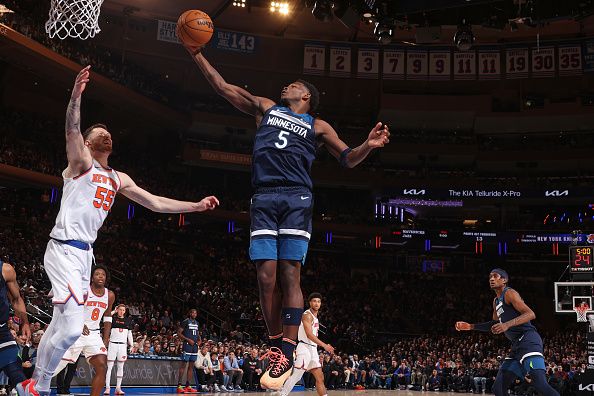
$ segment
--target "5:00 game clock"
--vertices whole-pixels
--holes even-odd
[[[574,273],[593,272],[594,249],[589,246],[570,246],[569,249],[570,260],[570,264],[571,272]]]

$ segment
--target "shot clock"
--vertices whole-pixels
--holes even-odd
[[[569,246],[570,266],[570,270],[571,274],[593,273],[594,267],[593,268],[594,260],[594,248],[591,246]]]

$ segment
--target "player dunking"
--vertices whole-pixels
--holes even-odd
[[[25,304],[20,294],[15,271],[13,267],[8,263],[4,263],[0,259],[0,267],[2,271],[2,275],[0,278],[0,371],[4,373],[8,378],[11,387],[15,387],[17,384],[26,379],[23,369],[18,346],[8,327],[8,321],[10,314],[10,308],[11,304],[16,316],[21,320],[20,330],[22,334],[28,342],[31,337],[31,333],[28,321]]]
[[[240,87],[227,83],[196,48],[188,48],[194,60],[212,87],[238,109],[255,117],[257,128],[252,157],[252,184],[255,190],[251,203],[250,259],[256,263],[261,307],[269,335],[272,348],[269,354],[271,364],[260,380],[262,387],[279,390],[291,372],[298,331],[303,311],[303,297],[300,285],[300,269],[305,260],[312,229],[313,198],[312,193],[311,167],[319,143],[324,144],[343,166],[351,168],[363,161],[375,148],[382,147],[389,141],[388,127],[379,123],[373,127],[366,141],[352,150],[338,136],[335,130],[326,122],[312,116],[319,102],[319,94],[315,86],[301,79],[283,87],[279,105],[267,98],[255,96]],[[277,285],[277,266],[281,284]]]
[[[181,324],[181,326],[178,330],[178,335],[183,341],[183,348],[181,357],[183,362],[179,369],[178,376],[178,384],[177,393],[195,393],[198,391],[190,386],[190,380],[193,376],[194,364],[197,360],[198,352],[198,345],[200,341],[199,328],[198,321],[196,320],[197,314],[197,309],[192,309],[188,312],[188,316]],[[182,382],[184,374],[186,375],[186,383],[185,387],[182,387]]]
[[[558,392],[547,383],[545,372],[545,363],[543,353],[543,341],[530,321],[535,319],[535,314],[525,303],[517,291],[507,286],[509,279],[507,272],[498,268],[491,271],[489,277],[489,283],[496,296],[493,302],[493,312],[492,321],[476,324],[470,324],[466,322],[456,322],[455,326],[456,330],[461,331],[475,330],[499,334],[503,333],[512,343],[511,356],[505,359],[499,370],[492,390],[495,396],[503,396],[508,394],[508,389],[517,377],[523,379],[528,373],[532,380],[532,384],[539,393],[545,396],[559,396]]]
[[[33,378],[18,384],[17,389],[21,396],[45,394],[50,393],[50,381],[65,352],[80,337],[84,320],[83,306],[89,285],[94,242],[98,231],[112,206],[116,193],[120,192],[125,196],[153,211],[167,213],[193,212],[214,209],[218,204],[218,200],[210,195],[197,203],[180,201],[153,195],[136,185],[127,174],[116,171],[108,166],[108,158],[112,151],[112,138],[105,125],[97,123],[81,133],[80,126],[80,112],[81,96],[90,78],[90,65],[80,71],[75,81],[66,115],[65,131],[68,166],[63,172],[64,186],[60,209],[45,252],[44,267],[52,285],[54,309],[51,322],[43,336],[39,346]]]
[[[296,348],[296,357],[293,372],[284,384],[281,391],[281,396],[288,396],[295,385],[302,377],[305,371],[310,371],[316,380],[316,389],[319,396],[326,396],[327,394],[317,348],[319,346],[333,355],[335,349],[329,344],[322,342],[318,337],[319,325],[319,321],[318,317],[321,306],[322,297],[320,293],[312,293],[308,298],[310,308],[303,313],[301,322],[298,332],[298,344]]]
[[[111,327],[111,312],[115,297],[114,293],[105,287],[108,276],[107,268],[97,264],[92,271],[90,289],[86,300],[84,304],[84,324],[82,334],[78,339],[66,352],[56,370],[57,374],[69,364],[77,361],[81,353],[85,356],[90,366],[92,366],[95,372],[91,384],[91,396],[96,396],[100,395],[105,382],[105,378],[107,367],[107,350],[105,346]],[[103,317],[104,324],[103,337],[101,337],[100,330],[100,323]]]
[[[115,308],[116,315],[113,319],[109,338],[106,344],[108,346],[107,359],[107,370],[105,382],[105,388],[104,395],[110,395],[110,388],[111,372],[115,361],[117,361],[116,384],[115,395],[125,395],[121,388],[124,371],[124,365],[127,359],[127,355],[128,347],[133,347],[133,339],[132,330],[134,325],[132,319],[126,315],[126,305],[120,304]]]

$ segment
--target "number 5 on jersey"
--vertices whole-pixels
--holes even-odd
[[[113,202],[113,198],[115,194],[115,192],[104,187],[98,186],[96,192],[93,202],[94,207],[98,209],[102,208],[106,211],[109,211]]]
[[[286,139],[285,135],[289,135],[289,132],[285,131],[280,131],[278,136],[279,142],[276,142],[275,145],[278,149],[283,149],[287,146],[288,142],[287,137]]]

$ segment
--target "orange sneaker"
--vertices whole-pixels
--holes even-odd
[[[183,388],[180,384],[177,388],[177,393],[185,393],[184,386]]]
[[[262,376],[260,382],[261,386],[266,389],[276,390],[277,391],[281,389],[287,379],[291,374],[293,366],[292,360],[290,360],[285,356],[281,350],[273,346],[266,355],[270,360],[270,364],[269,368]]]
[[[184,389],[184,393],[197,393],[198,391],[190,386],[186,386]]]

